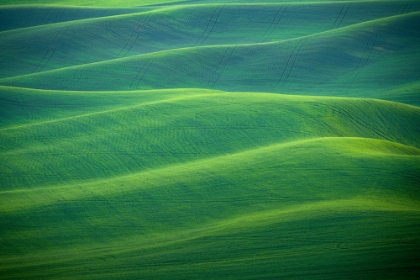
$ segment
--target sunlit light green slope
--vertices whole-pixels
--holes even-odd
[[[7,230],[2,232],[2,252],[0,270],[12,279],[65,276],[81,278],[102,277],[119,278],[143,277],[147,278],[244,277],[258,278],[279,276],[323,278],[355,278],[365,275],[389,276],[406,275],[408,267],[416,266],[415,257],[420,245],[417,237],[420,193],[418,187],[420,167],[419,133],[416,127],[420,120],[420,110],[416,107],[378,100],[288,96],[258,93],[235,93],[194,89],[124,92],[64,92],[3,88],[2,105],[10,114],[4,115],[2,129],[1,223]],[[391,262],[396,269],[388,269]]]
[[[0,6],[0,214],[0,274],[2,279],[419,279],[420,266],[420,107],[419,88],[420,1],[227,1],[70,1],[3,1]]]

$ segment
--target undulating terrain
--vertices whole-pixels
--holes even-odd
[[[420,1],[315,1],[236,1],[206,0],[176,1],[90,1],[86,0],[40,1],[1,1],[0,8],[0,279],[420,279]]]

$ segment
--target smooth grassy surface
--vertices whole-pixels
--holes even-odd
[[[258,93],[238,93],[192,89],[122,92],[62,92],[3,87],[3,106],[15,113],[6,116],[0,132],[2,142],[1,223],[7,230],[0,234],[3,246],[0,269],[7,278],[84,278],[105,277],[115,279],[138,277],[147,278],[243,278],[277,277],[340,278],[411,276],[407,269],[416,265],[414,259],[419,248],[417,237],[420,193],[418,187],[420,166],[419,131],[415,128],[420,120],[420,112],[417,107],[379,100],[289,96]]]
[[[88,94],[83,92],[62,93],[10,88],[8,94],[4,94],[2,107],[12,114],[4,117],[5,125],[0,129],[4,168],[2,179],[4,188],[11,189],[28,184],[32,187],[76,180],[92,179],[128,173],[159,166],[234,152],[275,143],[328,136],[376,138],[418,147],[419,132],[416,128],[420,120],[420,113],[417,107],[408,106],[375,100],[330,98],[300,97],[258,93],[232,93],[194,89],[111,93],[92,92]]]
[[[137,9],[127,10],[121,15],[99,17],[100,13],[123,12],[117,9],[100,9],[48,8],[34,7],[26,9],[35,9],[40,16],[24,18],[29,21],[43,20],[49,26],[35,26],[31,28],[22,28],[2,33],[2,48],[10,51],[10,57],[3,55],[3,63],[9,63],[24,74],[59,68],[71,65],[77,65],[164,50],[206,45],[251,44],[276,41],[304,36],[375,19],[387,17],[403,12],[416,11],[420,7],[405,8],[404,3],[394,2],[380,4],[359,2],[352,5],[346,4],[315,4],[309,9],[303,5],[290,4],[252,5],[186,5],[167,7],[160,7],[147,11]],[[7,20],[7,14],[23,14],[22,8],[0,8]],[[68,21],[69,15],[84,15],[86,19]],[[2,76],[10,75],[14,72],[10,68]],[[17,44],[21,45],[19,49],[11,48]],[[65,22],[55,23],[60,20]],[[16,28],[21,26],[16,23]],[[91,12],[97,10],[97,14]],[[38,65],[34,69],[33,64]]]
[[[419,33],[420,1],[218,1],[70,1],[9,1],[0,3],[0,66],[0,102],[0,279],[419,279],[420,184]]]
[[[81,0],[49,0],[45,1],[41,0],[30,0],[32,1],[24,0],[6,0],[2,1],[0,5],[26,5],[37,4],[41,5],[62,6],[77,6],[100,7],[135,7],[152,5],[163,4],[170,4],[172,3],[183,2],[178,0],[143,0],[139,1],[133,0]]]
[[[14,232],[13,237],[3,232],[2,237],[6,244],[1,268],[4,275],[20,277],[52,277],[68,275],[85,278],[106,276],[111,278],[150,277],[167,278],[214,277],[214,273],[223,278],[251,276],[251,278],[272,276],[322,278],[356,278],[361,276],[392,277],[409,275],[408,268],[417,266],[415,257],[420,245],[417,238],[419,212],[417,180],[420,167],[419,150],[382,141],[357,138],[324,138],[282,145],[275,145],[228,156],[149,171],[95,183],[3,192],[2,223]],[[40,236],[39,229],[46,234]]]
[[[145,10],[123,10],[101,9],[105,13],[116,13],[112,16],[90,15],[91,8],[78,9],[80,16],[86,15],[85,19],[65,21],[68,8],[50,9],[52,23],[25,28],[14,29],[0,33],[3,52],[0,61],[9,67],[0,72],[0,84],[7,85],[60,90],[126,90],[194,87],[236,91],[257,91],[300,94],[353,96],[382,98],[419,104],[417,98],[399,98],[395,95],[383,95],[391,88],[405,87],[418,81],[419,66],[419,2],[387,1],[363,2],[345,2],[311,3],[309,7],[301,3],[255,4],[243,5],[194,4],[159,6]],[[53,23],[62,18],[63,22]],[[6,8],[13,11],[20,9]]]

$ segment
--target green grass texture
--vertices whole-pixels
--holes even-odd
[[[418,52],[420,45],[420,2],[385,1],[365,2],[352,2],[315,3],[308,6],[301,3],[279,4],[198,4],[159,6],[145,10],[136,9],[131,13],[126,10],[98,9],[93,13],[91,8],[49,8],[36,6],[32,8],[51,16],[39,17],[44,21],[50,18],[53,22],[49,24],[33,21],[31,26],[14,28],[12,23],[2,33],[0,47],[4,50],[0,62],[10,66],[0,70],[0,85],[60,90],[127,90],[173,88],[205,88],[229,91],[257,91],[309,95],[349,96],[382,98],[397,101],[406,101],[416,105],[420,102],[411,93],[403,92],[397,96],[384,94],[418,83],[420,59]],[[6,15],[19,13],[21,8],[2,8],[2,13]],[[86,18],[70,20],[69,14]]]
[[[3,1],[0,5],[0,204],[0,279],[419,279],[420,264],[420,1],[230,1],[208,0],[174,1]]]

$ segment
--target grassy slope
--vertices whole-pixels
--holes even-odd
[[[259,91],[302,94],[364,96],[380,98],[386,89],[404,87],[418,80],[419,18],[418,8],[414,3],[409,10],[405,2],[374,3],[339,4],[318,4],[308,10],[305,5],[249,6],[215,6],[211,5],[162,8],[147,12],[55,24],[7,32],[3,33],[5,49],[11,50],[3,55],[3,62],[13,66],[3,74],[4,79],[0,83],[6,85],[65,90],[122,90],[187,87],[242,91]],[[31,43],[16,50],[12,46],[22,38],[27,38]],[[314,25],[309,23],[320,16],[319,24]],[[169,72],[175,73],[165,79],[160,79]],[[357,13],[361,10],[368,10],[375,13]],[[250,33],[250,22],[256,28]],[[413,104],[418,104],[418,100],[412,96]],[[99,48],[89,48],[93,45],[102,46]],[[412,9],[411,13],[399,14]],[[127,33],[120,30],[132,30]],[[18,75],[33,72],[25,76]],[[344,8],[348,12],[343,15]],[[283,32],[284,28],[290,32]]]
[[[405,9],[403,3],[391,3],[386,5],[358,3],[353,5],[337,4],[331,5],[321,4],[313,5],[309,11],[305,5],[223,5],[176,6],[169,8],[157,8],[148,12],[139,12],[137,9],[124,15],[74,21],[31,28],[24,28],[2,33],[2,48],[10,51],[10,56],[3,55],[3,62],[13,65],[15,73],[10,69],[2,72],[2,77],[25,74],[70,66],[163,50],[205,45],[250,44],[288,39],[316,33],[339,27],[393,15],[400,12],[416,11],[420,8],[414,5],[411,9]],[[90,15],[92,9],[77,9],[81,15]],[[46,8],[47,13],[57,14],[53,19],[66,18],[58,13]],[[11,47],[21,43],[23,37],[26,43],[17,50]],[[5,9],[21,13],[20,9]],[[100,9],[109,13],[111,9]],[[91,48],[92,44],[101,48]],[[367,11],[360,14],[360,10]],[[65,11],[70,9],[60,8]]]
[[[17,89],[10,89],[9,94],[4,96],[3,107],[13,114],[1,129],[1,146],[5,171],[2,177],[4,188],[12,189],[29,183],[32,187],[48,184],[51,179],[55,183],[117,175],[168,164],[187,161],[219,154],[230,153],[273,143],[320,137],[359,137],[383,139],[417,147],[419,133],[416,127],[419,122],[419,111],[413,107],[371,100],[285,97],[280,95],[258,93],[240,94],[197,90],[153,91],[111,94],[91,93],[56,94],[39,91],[20,91],[20,96],[16,94]],[[15,115],[28,117],[13,121]]]
[[[0,32],[21,28],[25,28],[42,25],[63,22],[68,22],[82,19],[106,17],[121,14],[145,10],[145,8],[139,9],[141,8],[136,9],[130,8],[131,9],[116,8],[112,9],[106,8],[91,8],[71,7],[35,5],[18,6],[8,6],[0,8]]]
[[[129,8],[150,5],[167,4],[175,3],[180,2],[184,2],[177,0],[143,0],[139,1],[135,0],[81,0],[83,1],[75,0],[46,0],[48,1],[40,0],[4,0],[0,5],[28,5],[35,4],[57,6],[57,5],[64,6],[81,6],[94,7],[131,7]]]
[[[142,172],[99,182],[3,193],[2,223],[13,231],[13,236],[3,232],[4,255],[1,268],[4,275],[24,277],[26,271],[28,277],[44,276],[97,277],[104,274],[111,278],[130,277],[131,273],[141,277],[173,277],[178,278],[230,276],[259,278],[266,275],[307,276],[325,278],[357,278],[362,276],[393,277],[409,274],[407,269],[418,266],[416,256],[420,245],[417,238],[419,211],[418,173],[420,168],[419,150],[384,141],[353,138],[323,138],[283,145],[275,145],[232,155]]]
[[[159,2],[169,5],[130,9],[29,6],[11,6],[0,8],[0,14],[13,18],[33,10],[42,15],[0,25],[1,64],[10,66],[0,70],[0,270],[3,279],[119,279],[276,278],[347,279],[376,278],[385,279],[418,278],[420,241],[418,237],[420,212],[420,109],[415,106],[366,98],[370,96],[418,105],[419,1],[330,2],[318,3],[266,1],[264,5],[212,5],[218,1]],[[351,95],[359,98],[281,95],[276,92],[319,95]],[[88,1],[62,1],[61,5],[90,6]],[[102,1],[103,6],[120,5],[117,1]]]
[[[13,112],[11,104],[18,104],[16,114],[7,117],[1,130],[2,162],[1,222],[9,230],[2,233],[3,253],[0,268],[5,275],[16,278],[65,275],[90,278],[104,274],[116,278],[136,276],[166,278],[215,277],[243,276],[258,277],[276,275],[303,277],[309,276],[355,278],[365,275],[387,276],[405,273],[407,267],[417,265],[413,259],[420,246],[416,237],[420,194],[418,188],[420,166],[419,133],[415,128],[420,120],[420,110],[416,107],[377,100],[287,96],[258,93],[232,93],[197,90],[174,90],[112,93],[54,92],[8,88],[2,99]],[[380,273],[392,263],[396,270]],[[24,109],[29,119],[14,117],[26,115],[18,111]],[[72,108],[84,111],[76,115]],[[343,269],[343,263],[347,263],[350,269]],[[386,234],[379,233],[386,226]]]
[[[72,6],[99,7],[132,7],[160,5],[183,4],[206,4],[223,3],[221,4],[250,3],[295,3],[310,4],[322,2],[330,3],[339,2],[344,2],[341,0],[320,0],[316,1],[310,0],[284,1],[286,0],[267,0],[263,1],[257,0],[249,0],[245,2],[242,0],[171,0],[144,0],[140,1],[132,0],[95,0],[97,1],[89,0],[31,0],[33,1],[25,0],[5,0],[0,3],[0,5],[27,5],[31,4],[54,5]],[[414,1],[409,1],[408,5],[411,5]],[[367,2],[375,2],[373,1],[364,1]]]

